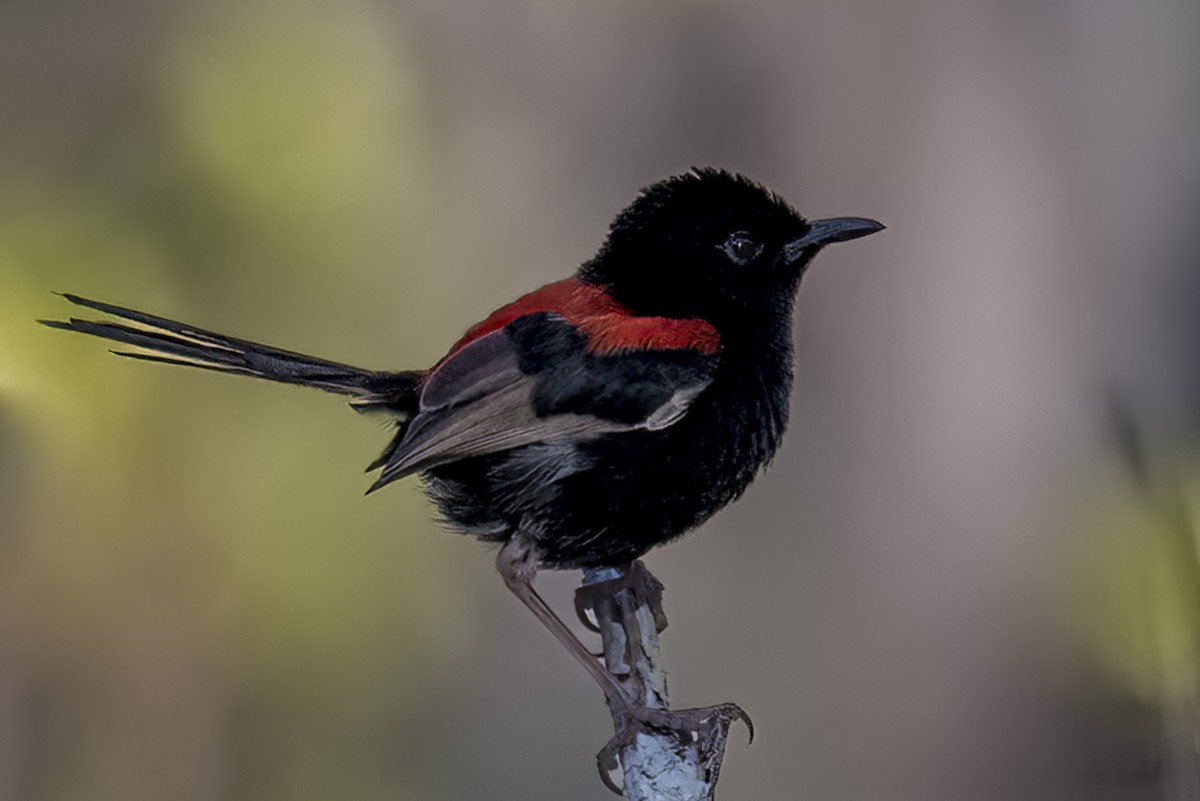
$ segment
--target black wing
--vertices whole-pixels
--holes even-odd
[[[416,414],[386,460],[374,490],[401,477],[442,464],[539,443],[565,440],[583,442],[616,432],[663,429],[681,418],[693,400],[710,384],[715,358],[690,350],[650,350],[608,355],[590,353],[585,336],[567,321],[551,313],[541,312],[521,317],[503,328],[472,341],[430,372],[423,385]]]

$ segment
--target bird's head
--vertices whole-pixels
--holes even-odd
[[[705,167],[650,185],[617,216],[599,253],[580,270],[582,279],[602,285],[635,314],[674,317],[702,317],[717,322],[731,315],[743,315],[767,304],[789,304],[802,273],[815,254],[825,245],[857,238],[884,229],[879,222],[861,218],[835,218],[808,222],[780,197],[746,177]]]

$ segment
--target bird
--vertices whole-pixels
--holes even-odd
[[[788,421],[793,374],[792,318],[798,287],[813,257],[825,246],[881,232],[883,224],[861,216],[806,220],[782,197],[742,174],[705,166],[648,185],[615,217],[599,250],[569,277],[546,285],[499,308],[471,327],[428,370],[374,371],[280,349],[73,294],[66,301],[117,320],[40,320],[44,324],[133,346],[118,355],[316,388],[348,396],[354,410],[383,414],[396,423],[393,437],[367,471],[378,471],[368,493],[415,474],[448,527],[499,546],[496,563],[504,582],[598,682],[611,707],[636,708],[619,683],[534,589],[539,570],[624,568],[648,551],[691,531],[742,494],[777,452]]]

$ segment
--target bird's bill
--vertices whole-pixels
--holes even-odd
[[[860,238],[884,230],[885,226],[879,222],[868,218],[843,217],[812,221],[806,234],[784,246],[785,261],[792,262],[826,245]]]

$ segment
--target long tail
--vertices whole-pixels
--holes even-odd
[[[133,326],[114,322],[100,322],[71,318],[67,321],[38,320],[49,327],[88,334],[143,349],[150,352],[111,351],[118,356],[189,366],[226,373],[251,376],[284,383],[308,386],[354,397],[350,404],[360,411],[389,411],[404,419],[415,411],[421,372],[378,372],[366,370],[219,334],[167,319],[65,293],[65,299],[76,305],[95,310],[137,324]]]

